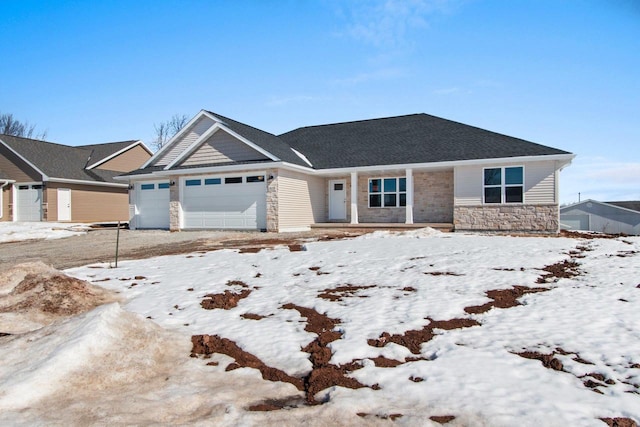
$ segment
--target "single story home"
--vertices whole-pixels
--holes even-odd
[[[640,201],[623,201],[603,202],[590,199],[566,206],[563,206],[560,210],[561,229],[572,230],[589,231],[613,234],[617,234],[640,235]]]
[[[296,231],[327,223],[346,223],[354,226],[369,223],[423,224],[448,223],[457,230],[525,231],[555,233],[559,231],[558,191],[559,171],[570,163],[574,155],[568,152],[425,114],[421,114],[303,127],[278,136],[203,109],[139,169],[119,177],[130,184],[131,226],[135,228],[201,229],[246,229],[276,231]]]
[[[129,221],[128,184],[114,180],[115,176],[138,168],[148,160],[152,154],[142,141],[127,141],[81,146],[69,146],[43,141],[0,134],[0,221],[35,221],[92,222]]]

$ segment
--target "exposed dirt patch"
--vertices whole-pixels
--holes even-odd
[[[544,367],[558,371],[564,371],[564,367],[561,361],[555,357],[556,354],[567,355],[573,354],[558,347],[555,351],[549,354],[544,354],[532,351],[526,351],[518,353],[513,353],[522,357],[541,361]],[[595,372],[593,372],[579,377],[585,386],[586,387],[597,393],[603,394],[597,387],[605,387],[616,384],[615,380],[606,377],[602,374]],[[594,364],[583,359],[582,360],[577,354],[572,360],[580,363],[593,365]]]
[[[366,342],[371,346],[376,347],[384,347],[387,343],[392,342],[403,346],[407,348],[414,354],[420,354],[420,348],[422,344],[431,340],[435,335],[433,329],[440,329],[447,330],[463,328],[481,325],[473,319],[455,318],[448,320],[435,320],[427,319],[431,322],[420,330],[411,330],[407,331],[403,334],[398,334],[392,335],[387,332],[383,332],[378,339],[370,339]]]
[[[615,417],[617,418],[600,418],[600,420],[604,422],[610,427],[638,427],[638,424],[633,420],[629,418],[619,417]]]
[[[486,312],[495,307],[498,308],[509,308],[522,304],[516,300],[526,294],[548,291],[550,289],[540,287],[534,288],[530,288],[522,286],[514,286],[512,289],[492,290],[486,292],[487,297],[494,300],[479,306],[472,306],[463,308],[465,312],[471,314],[478,314]]]
[[[543,268],[542,270],[548,272],[537,279],[537,283],[541,284],[550,282],[556,279],[563,278],[570,278],[575,277],[580,275],[581,273],[578,268],[579,264],[572,260],[566,260],[550,265]]]
[[[192,345],[192,356],[200,354],[205,355],[210,355],[216,353],[227,355],[235,359],[235,362],[228,366],[226,370],[232,370],[241,367],[248,367],[258,369],[261,373],[264,380],[286,382],[293,384],[299,390],[304,390],[302,379],[291,376],[276,368],[270,367],[265,364],[258,358],[252,354],[241,349],[236,343],[231,340],[214,335],[195,335],[191,337]]]
[[[331,318],[312,309],[289,303],[283,306],[284,309],[293,309],[298,311],[300,315],[307,318],[306,331],[318,334],[317,338],[301,350],[310,353],[309,359],[312,364],[312,371],[304,379],[304,384],[307,402],[311,404],[322,403],[315,400],[315,395],[320,391],[333,386],[340,386],[355,389],[365,387],[358,380],[344,376],[360,366],[354,363],[338,366],[329,363],[332,355],[331,351],[326,345],[340,338],[343,334],[333,330],[340,320]]]
[[[203,308],[208,310],[215,309],[223,309],[227,310],[236,307],[241,299],[243,299],[249,296],[252,291],[248,289],[244,289],[238,293],[227,290],[220,294],[209,294],[205,295],[205,299],[202,300],[201,305]]]
[[[623,258],[632,256],[638,254],[638,251],[633,251],[619,251],[616,255],[617,257],[621,257]]]
[[[315,400],[315,395],[320,391],[333,386],[340,386],[350,388],[359,388],[367,387],[354,379],[346,376],[349,372],[361,368],[360,364],[355,361],[344,365],[337,366],[329,363],[332,354],[327,345],[340,338],[342,334],[333,330],[340,320],[331,318],[312,309],[289,303],[281,308],[297,310],[301,316],[307,319],[306,331],[318,334],[316,338],[301,350],[308,353],[313,368],[308,375],[303,378],[293,377],[278,369],[269,367],[254,355],[243,350],[234,341],[214,335],[198,335],[192,336],[192,357],[196,357],[201,354],[206,356],[215,353],[225,354],[234,358],[235,362],[226,367],[227,371],[243,367],[248,367],[258,369],[265,380],[287,382],[292,384],[305,393],[306,397],[305,402],[310,405],[322,403]],[[257,411],[265,411],[283,409],[291,404],[273,400],[264,402],[251,406],[248,410]]]
[[[564,366],[560,360],[554,357],[556,353],[547,354],[543,354],[538,352],[528,351],[523,351],[525,352],[513,353],[517,355],[528,359],[532,359],[541,361],[544,367],[558,371],[563,371]]]
[[[373,417],[386,420],[388,419],[392,421],[394,421],[399,418],[400,418],[404,415],[402,414],[397,413],[391,414],[373,414],[361,412],[357,413],[358,416],[364,418],[369,417]]]
[[[339,286],[335,288],[328,288],[323,290],[317,297],[325,299],[332,301],[341,301],[347,297],[353,297],[359,291],[363,289],[367,289],[375,287],[375,285],[363,286],[357,286],[346,284],[348,285]],[[360,295],[360,297],[367,297],[364,295]]]
[[[452,272],[446,271],[444,272],[437,271],[433,272],[425,272],[424,274],[428,275],[437,276],[443,276],[441,275],[448,276],[463,276],[463,274],[460,274]]]
[[[247,409],[250,411],[272,411],[284,409],[300,407],[305,405],[306,403],[304,399],[300,398],[300,396],[292,396],[287,398],[277,399],[268,399],[264,401],[257,404],[252,405]]]
[[[100,305],[120,300],[117,296],[113,293],[83,280],[70,277],[40,262],[19,264],[0,274],[0,286],[10,291],[0,297],[0,326],[5,333],[24,332],[23,328],[15,318],[5,326],[1,315],[8,312],[13,316],[17,315],[28,322],[34,322],[43,326],[49,324],[55,320],[72,316],[86,312]]]
[[[456,417],[451,415],[445,415],[443,416],[433,416],[429,417],[429,419],[437,423],[441,424],[445,424],[450,422],[454,420]]]
[[[391,367],[395,367],[401,365],[405,363],[394,359],[390,359],[383,356],[379,356],[374,358],[370,358],[374,363],[376,367],[380,367],[384,368]]]
[[[415,292],[418,290],[410,286],[409,286],[407,287],[402,288],[402,291],[409,292]]]
[[[560,236],[563,237],[579,239],[585,239],[589,240],[596,239],[615,239],[621,237],[626,237],[626,234],[609,234],[593,232],[580,232],[565,230],[560,230]]]
[[[260,320],[268,316],[266,316],[261,315],[252,313],[243,313],[245,314],[241,314],[240,317],[251,320]]]

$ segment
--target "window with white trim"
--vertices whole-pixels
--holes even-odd
[[[390,207],[402,207],[406,206],[406,177],[400,178],[375,178],[369,179],[369,207],[373,208]]]
[[[485,204],[523,203],[524,197],[524,166],[518,166],[516,167],[507,167],[483,168],[483,198]]]

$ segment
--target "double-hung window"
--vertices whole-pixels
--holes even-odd
[[[484,203],[490,204],[497,203],[523,203],[524,195],[524,169],[521,165],[516,167],[507,167],[485,168],[483,172],[483,181]]]
[[[369,207],[373,208],[386,207],[401,207],[406,206],[406,178],[376,178],[372,179],[369,179]]]

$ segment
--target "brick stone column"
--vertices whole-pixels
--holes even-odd
[[[278,169],[269,169],[266,173],[267,176],[266,211],[267,232],[279,232],[278,201]]]
[[[180,193],[180,184],[179,180],[177,176],[173,176],[169,178],[170,184],[169,188],[170,194],[169,210],[170,224],[169,228],[171,232],[180,231],[181,225],[181,216]]]

